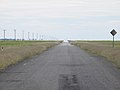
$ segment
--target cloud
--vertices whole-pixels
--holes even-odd
[[[120,12],[117,11],[120,10],[119,5],[119,1],[117,0],[105,0],[107,1],[101,0],[70,0],[44,0],[29,0],[31,1],[26,0],[22,0],[18,1],[14,0],[5,0],[0,6],[1,7],[0,11],[10,16],[19,16],[17,17],[24,16],[31,16],[48,17],[52,17],[50,18],[57,17],[72,17],[89,16],[96,16],[113,15],[120,15]]]
[[[48,33],[58,36],[64,37],[67,36],[67,33],[71,35],[74,35],[74,37],[79,37],[81,36],[79,35],[84,35],[80,37],[83,37],[86,36],[86,32],[88,35],[89,33],[88,38],[90,34],[91,37],[93,33],[99,33],[94,37],[100,36],[98,34],[101,33],[106,36],[107,36],[107,32],[113,27],[117,27],[117,29],[118,29],[120,22],[120,1],[118,0],[1,0],[0,7],[0,24],[4,26],[4,27],[8,29],[10,28],[14,29],[15,27],[20,30],[25,30],[33,32],[33,31],[37,32]],[[63,36],[58,34],[63,34]]]
[[[120,25],[120,20],[114,20],[112,21],[108,22],[111,24],[113,24]]]

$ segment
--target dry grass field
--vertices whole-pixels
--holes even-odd
[[[52,47],[60,43],[60,41],[0,41],[0,70],[3,69],[4,69],[9,66],[17,63],[18,62],[30,57],[34,55],[39,54],[51,47]]]
[[[89,51],[87,52],[91,52],[91,53],[99,55],[104,57],[108,59],[106,60],[112,61],[110,62],[114,63],[114,65],[116,65],[119,69],[120,67],[120,41],[116,41],[115,44],[115,48],[112,47],[112,41],[71,41],[70,43],[74,45],[78,46],[83,49]]]

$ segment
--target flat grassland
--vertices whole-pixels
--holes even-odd
[[[120,67],[120,41],[115,41],[115,48],[112,47],[112,41],[70,41],[70,43],[79,47],[83,49],[88,51],[88,52],[102,56],[106,58],[108,59],[106,60],[112,61],[110,62],[114,63],[114,65],[116,65],[119,69]]]
[[[8,66],[13,65],[19,62],[20,61],[21,61],[34,55],[40,54],[41,53],[49,48],[54,46],[60,43],[62,41],[0,41],[0,70],[3,69],[7,68]]]

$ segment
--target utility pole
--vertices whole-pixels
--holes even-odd
[[[30,36],[29,38],[30,32],[28,32],[28,40],[30,40]]]
[[[39,40],[41,40],[41,35],[39,35]]]
[[[34,39],[34,33],[33,31],[32,35],[33,41]]]
[[[5,28],[4,31],[4,42],[5,40],[6,36],[5,38],[6,32]]]
[[[44,36],[42,34],[41,39],[42,40],[44,40]]]
[[[37,39],[35,40],[38,40],[38,32],[37,35]]]
[[[16,42],[16,29],[14,29],[14,39]]]
[[[22,36],[22,40],[24,40],[24,32],[23,30]]]

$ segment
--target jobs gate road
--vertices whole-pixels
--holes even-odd
[[[103,58],[98,56],[88,54],[88,53],[75,46],[73,46],[68,43],[62,43],[62,44],[52,48],[47,51],[46,51],[40,55],[34,57],[30,59],[24,61],[16,65],[11,67],[6,70],[1,72],[0,75],[0,90],[120,90],[120,70],[119,70],[113,66],[113,65]]]

